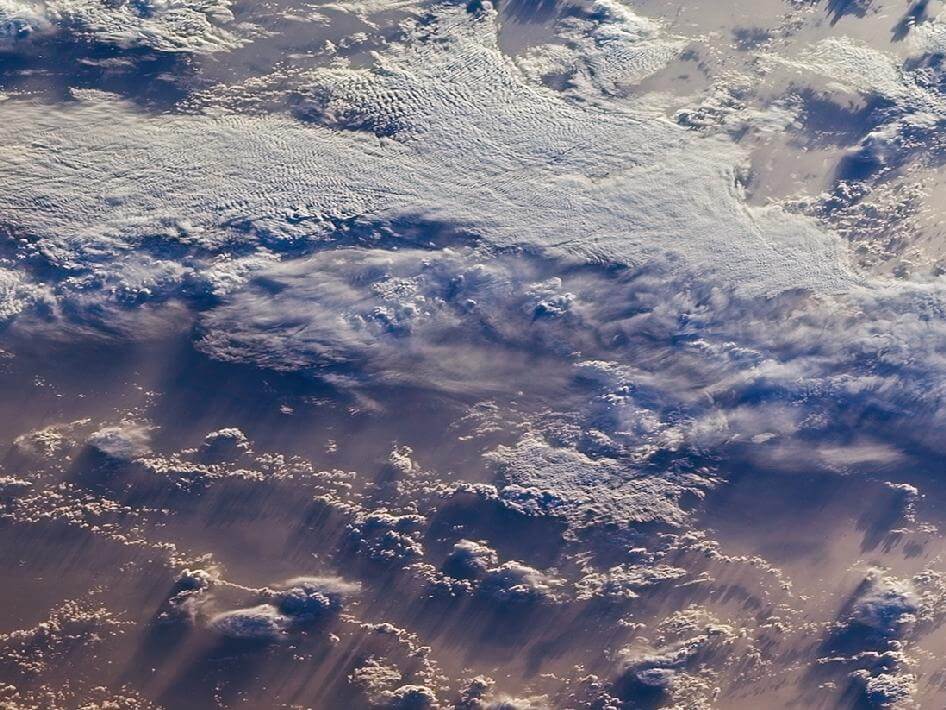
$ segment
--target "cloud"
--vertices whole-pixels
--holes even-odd
[[[8,476],[0,476],[0,499],[5,499],[14,498],[30,490],[32,483],[28,481],[14,477]]]
[[[597,597],[621,599],[629,599],[637,597],[641,591],[683,578],[687,573],[685,569],[661,564],[653,565],[625,565],[615,566],[603,572],[591,572],[576,582],[577,599],[589,599]]]
[[[685,47],[686,39],[668,34],[658,21],[640,16],[616,0],[596,0],[584,8],[576,9],[559,20],[555,42],[531,48],[516,61],[526,74],[538,80],[555,77],[566,77],[566,85],[580,97],[600,93],[606,95],[623,94],[646,77],[665,67]]]
[[[619,697],[632,700],[640,697],[648,701],[661,700],[684,706],[701,707],[714,695],[713,684],[706,681],[713,677],[717,653],[722,659],[728,656],[738,635],[731,627],[715,622],[705,611],[693,607],[672,614],[656,626],[666,633],[660,637],[668,641],[657,649],[636,646],[625,648],[619,653],[622,669],[614,687]],[[639,638],[638,642],[647,641]]]
[[[523,602],[547,600],[552,601],[556,600],[556,590],[565,581],[517,561],[512,560],[489,569],[483,574],[479,588],[482,593],[500,602]]]
[[[251,444],[245,434],[238,428],[230,427],[211,432],[206,435],[198,453],[200,460],[211,463],[234,462],[252,452]]]
[[[150,450],[150,426],[138,422],[126,421],[118,425],[103,427],[89,436],[86,442],[91,447],[113,459],[129,461],[147,454]]]
[[[359,591],[359,585],[347,582],[339,578],[329,577],[300,577],[285,581],[282,588],[270,592],[270,597],[280,613],[292,619],[295,624],[311,622],[342,610],[345,599]]]
[[[876,569],[870,573],[861,586],[861,590],[853,603],[850,615],[851,622],[863,625],[886,634],[898,633],[905,626],[911,625],[915,622],[919,604],[917,595],[910,582],[886,576]]]
[[[37,32],[45,32],[51,24],[48,18],[42,11],[42,6],[38,3],[19,0],[3,0],[0,4],[0,45],[26,39]]]
[[[393,710],[421,710],[438,707],[435,691],[424,685],[413,683],[403,683],[404,676],[398,668],[382,663],[378,658],[369,657],[355,669],[348,679],[363,692],[373,707],[389,708]]]
[[[396,514],[383,509],[371,511],[360,511],[346,528],[357,549],[371,559],[382,562],[400,562],[418,559],[424,556],[424,551],[420,536],[426,521],[424,516],[416,514]]]
[[[192,570],[188,568],[183,570],[177,577],[165,604],[165,608],[160,611],[157,618],[160,623],[174,623],[182,621],[193,622],[197,617],[207,597],[207,592],[220,580],[217,571],[197,569]]]
[[[209,620],[209,627],[216,633],[230,638],[267,641],[275,641],[285,634],[290,623],[289,617],[281,614],[274,606],[267,604],[262,604],[254,607],[227,611],[216,615]]]
[[[746,154],[732,142],[697,136],[642,109],[610,110],[577,104],[534,84],[498,49],[496,20],[449,5],[436,5],[432,22],[406,30],[406,42],[387,47],[377,69],[313,70],[298,81],[318,96],[328,93],[339,108],[387,125],[391,116],[406,124],[407,145],[379,143],[360,134],[302,123],[283,116],[248,116],[218,109],[184,115],[145,115],[112,97],[86,91],[52,111],[24,99],[0,104],[0,146],[8,157],[0,171],[6,190],[0,205],[16,233],[31,235],[17,246],[16,261],[48,266],[54,313],[92,315],[188,297],[200,301],[221,289],[232,290],[272,255],[303,253],[361,225],[422,216],[428,223],[454,224],[498,247],[522,245],[584,260],[639,265],[672,255],[671,261],[747,293],[766,295],[799,287],[829,293],[854,287],[861,279],[849,268],[844,245],[811,221],[771,207],[748,207],[735,181]],[[50,142],[20,142],[27,129],[50,135]]]
[[[243,42],[223,27],[232,17],[229,0],[145,0],[141,2],[107,2],[103,0],[47,0],[41,3],[5,0],[0,5],[0,38],[10,42],[24,41],[32,37],[60,32],[74,40],[88,40],[125,49],[142,47],[161,52],[210,53],[233,49]]]
[[[481,543],[463,539],[454,544],[453,550],[447,557],[442,567],[444,573],[458,579],[474,580],[480,578],[491,568],[498,564],[498,556],[496,551]]]
[[[44,288],[30,283],[21,272],[0,266],[0,324],[12,319],[27,309],[45,301],[47,293]]]
[[[677,477],[668,472],[652,473],[636,469],[631,463],[611,458],[592,458],[571,447],[551,445],[540,436],[528,434],[513,446],[500,446],[486,456],[497,466],[505,485],[499,492],[500,499],[508,506],[525,514],[562,516],[576,527],[587,527],[607,522],[622,524],[657,521],[674,524],[680,524],[686,517],[678,502],[684,493],[710,485],[713,481],[690,475]]]
[[[273,588],[259,591],[259,599],[264,602],[257,605],[218,613],[209,620],[208,627],[217,633],[227,637],[268,641],[277,641],[296,631],[310,627],[313,623],[332,617],[342,609],[346,599],[359,591],[359,585],[334,577],[299,577],[288,580]]]
[[[422,710],[437,707],[437,699],[435,693],[427,686],[409,684],[397,687],[391,693],[386,706],[394,710]]]
[[[862,683],[865,698],[871,707],[882,708],[908,707],[912,705],[912,701],[916,688],[916,678],[910,673],[880,673],[872,676],[866,669],[855,672],[854,677]]]
[[[5,678],[31,680],[44,677],[46,672],[59,668],[78,655],[81,649],[97,647],[110,638],[121,633],[123,624],[113,613],[104,607],[97,607],[84,601],[66,600],[51,610],[49,617],[33,627],[14,630],[0,634],[0,666]]]

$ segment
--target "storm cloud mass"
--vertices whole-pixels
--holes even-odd
[[[226,0],[0,0],[0,673],[0,708],[733,708],[914,708],[946,705],[940,661],[946,649],[946,501],[941,483],[946,457],[946,177],[946,8],[940,0],[840,2],[787,0],[384,0],[233,2]]]

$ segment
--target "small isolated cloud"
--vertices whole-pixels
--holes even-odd
[[[127,421],[114,426],[110,426],[102,428],[90,435],[86,441],[89,446],[112,459],[127,461],[146,455],[150,450],[150,435],[151,427],[142,423]]]

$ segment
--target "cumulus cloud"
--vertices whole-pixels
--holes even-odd
[[[888,709],[893,708],[910,706],[916,689],[916,678],[910,673],[880,673],[872,676],[867,670],[861,670],[854,673],[854,678],[863,684],[864,697],[871,707]]]
[[[557,42],[534,47],[517,59],[517,64],[529,75],[537,79],[559,76],[567,77],[567,82],[577,94],[583,96],[600,92],[606,95],[620,94],[665,66],[686,45],[686,39],[669,34],[657,21],[637,15],[629,8],[615,0],[595,0],[588,7],[574,10],[559,21]]]
[[[43,304],[48,296],[47,288],[31,283],[24,274],[14,269],[9,269],[0,264],[0,324],[9,321],[27,309]]]
[[[211,463],[232,462],[236,461],[252,452],[251,444],[245,434],[238,428],[230,427],[211,432],[206,435],[198,452],[200,459]]]
[[[864,581],[851,609],[850,620],[854,623],[860,624],[885,634],[893,634],[914,623],[919,606],[918,597],[910,582],[885,575],[880,570],[874,570]]]
[[[455,543],[452,551],[445,560],[442,569],[444,573],[458,579],[474,580],[480,578],[491,568],[498,564],[498,556],[496,551],[481,543],[464,539]]]
[[[300,577],[286,581],[281,589],[274,590],[270,594],[272,601],[282,614],[294,620],[295,623],[306,623],[317,620],[340,610],[346,598],[359,591],[359,585],[347,582],[339,578],[321,577]]]
[[[597,597],[621,599],[628,599],[637,597],[641,591],[683,578],[687,574],[685,569],[661,564],[653,565],[617,565],[603,572],[592,572],[581,578],[576,584],[577,599],[589,599]]]
[[[512,560],[487,570],[483,575],[479,589],[484,594],[498,601],[505,602],[523,602],[547,600],[554,601],[556,597],[556,591],[565,581],[517,561]]]
[[[659,624],[657,628],[669,631],[664,637],[669,642],[659,648],[631,647],[621,650],[622,670],[615,686],[619,696],[659,698],[696,707],[702,706],[713,693],[712,685],[705,682],[705,678],[712,677],[715,655],[720,652],[724,657],[736,638],[736,633],[731,627],[715,622],[699,609],[691,608],[672,615]]]
[[[87,601],[66,600],[51,610],[48,618],[32,627],[13,630],[0,634],[0,668],[8,679],[34,680],[53,668],[61,667],[85,648],[94,648],[122,631],[122,622],[107,608],[90,605]]]
[[[212,617],[209,622],[209,627],[217,633],[230,638],[266,641],[276,640],[285,634],[290,622],[289,616],[281,615],[273,605],[263,604],[254,607],[234,610],[223,612]]]
[[[396,514],[383,509],[371,511],[359,511],[352,522],[347,527],[348,532],[357,549],[371,559],[382,562],[401,562],[414,560],[423,557],[424,551],[420,537],[426,520],[423,516],[411,513],[405,514]]]
[[[43,2],[5,0],[0,6],[0,40],[23,41],[33,36],[61,32],[75,40],[87,39],[94,42],[125,48],[143,47],[162,52],[215,52],[238,47],[242,41],[222,26],[232,18],[229,0],[148,0],[141,2],[90,0],[47,0]]]
[[[423,710],[437,706],[437,699],[434,691],[423,685],[406,684],[395,688],[391,693],[386,706],[394,710]]]
[[[33,486],[31,482],[18,478],[10,476],[0,476],[0,499],[13,498],[18,496],[28,491]]]
[[[359,590],[359,586],[334,577],[300,577],[288,580],[274,588],[262,590],[259,596],[263,602],[254,606],[221,612],[210,618],[208,624],[209,628],[219,634],[227,637],[262,641],[276,641],[295,631],[309,627],[314,623],[332,616],[341,610],[346,599]]]
[[[11,147],[1,175],[10,188],[0,203],[5,214],[15,215],[15,230],[33,235],[20,254],[45,262],[58,277],[51,286],[55,298],[89,311],[108,306],[138,307],[178,297],[232,287],[267,254],[316,245],[359,222],[418,216],[475,232],[497,246],[528,245],[596,261],[642,264],[669,252],[705,275],[718,274],[740,290],[764,295],[795,287],[832,292],[858,282],[847,264],[843,245],[810,221],[773,208],[750,208],[733,184],[744,154],[731,142],[701,139],[668,122],[650,120],[650,113],[617,112],[576,105],[530,82],[498,49],[495,18],[473,16],[453,4],[437,6],[432,22],[407,30],[407,41],[387,49],[377,70],[315,70],[299,80],[314,92],[328,93],[338,105],[387,125],[391,114],[424,138],[407,146],[378,149],[376,140],[308,125],[280,116],[241,116],[225,110],[185,115],[146,116],[111,98],[86,92],[54,112],[22,100],[1,105],[0,145]],[[18,142],[27,129],[54,136],[54,144]],[[242,252],[224,260],[234,268],[220,269],[227,246],[244,245]]]
[[[200,612],[202,603],[206,601],[207,593],[219,580],[218,572],[199,569],[192,570],[188,568],[183,570],[176,579],[163,609],[159,613],[157,619],[158,623],[175,623],[183,621],[193,622]]]
[[[496,464],[503,479],[507,484],[498,494],[505,504],[526,514],[562,516],[578,528],[608,522],[627,524],[654,521],[680,523],[685,515],[679,504],[679,499],[687,490],[696,490],[711,483],[709,479],[686,475],[676,478],[667,472],[651,475],[644,471],[636,471],[632,464],[609,458],[592,458],[570,447],[555,447],[541,437],[529,433],[513,447],[503,446],[488,454],[488,458]]]
[[[415,683],[403,683],[404,676],[398,668],[384,663],[379,658],[369,657],[356,668],[348,679],[363,692],[373,707],[386,708],[401,710],[421,710],[438,707],[436,694],[430,687]]]
[[[86,442],[89,446],[113,459],[128,461],[146,455],[150,450],[150,426],[137,422],[127,421],[115,426],[103,427],[89,436]]]

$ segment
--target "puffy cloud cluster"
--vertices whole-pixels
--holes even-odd
[[[717,655],[725,657],[737,637],[733,628],[711,621],[706,624],[706,614],[697,609],[689,609],[670,616],[658,625],[658,630],[665,629],[666,633],[661,636],[666,642],[658,648],[632,646],[625,649],[620,653],[622,668],[614,688],[620,698],[646,698],[650,701],[668,702],[681,707],[703,707],[715,692],[712,683],[706,682],[713,677],[714,666],[718,661]]]
[[[886,576],[881,571],[872,571],[862,585],[859,593],[853,603],[850,615],[851,622],[863,625],[885,634],[893,634],[901,632],[903,628],[915,624],[919,603],[917,595],[910,582]]]
[[[329,617],[341,609],[345,598],[358,591],[360,586],[335,578],[301,577],[287,581],[277,589],[265,589],[261,595],[265,602],[252,607],[230,610],[214,615],[209,621],[209,627],[217,633],[230,638],[263,641],[275,641],[296,630],[305,628],[313,623]]]
[[[405,562],[423,557],[424,552],[420,537],[426,522],[424,516],[412,513],[396,514],[383,509],[371,511],[359,511],[353,521],[346,528],[357,549],[371,559],[384,562]]]
[[[198,453],[199,458],[209,463],[234,462],[252,452],[251,444],[247,437],[239,428],[229,427],[206,434]]]
[[[29,282],[22,273],[14,269],[8,269],[0,264],[0,324],[12,319],[29,307],[42,303],[45,297],[45,289]]]
[[[880,673],[872,676],[867,670],[861,670],[854,673],[855,678],[863,683],[864,696],[871,707],[888,709],[893,708],[910,706],[916,689],[916,678],[910,673]]]
[[[0,476],[0,500],[13,498],[29,490],[32,485],[29,481],[10,476]]]
[[[556,42],[534,47],[516,61],[528,75],[538,79],[557,79],[566,83],[578,95],[583,97],[589,94],[621,95],[644,78],[663,68],[686,45],[686,39],[668,34],[657,21],[637,15],[629,8],[615,0],[595,0],[586,8],[576,8],[558,22]]]
[[[157,621],[163,623],[191,622],[196,619],[202,604],[206,599],[207,593],[217,582],[219,578],[216,572],[199,569],[184,569],[177,577],[164,607],[158,614]]]
[[[142,47],[161,52],[205,53],[232,49],[243,42],[223,26],[232,19],[229,0],[156,0],[108,2],[104,0],[5,0],[0,6],[0,41],[12,42],[24,40],[33,36],[61,32],[75,40],[84,40],[126,48]]]
[[[908,653],[907,640],[915,633],[919,618],[930,620],[942,598],[938,575],[919,575],[911,581],[891,576],[881,569],[870,569],[866,577],[857,588],[845,608],[835,630],[825,642],[824,648],[832,654],[818,660],[822,664],[837,665],[848,673],[850,679],[871,708],[912,707],[916,678],[909,668],[914,661]]]
[[[69,659],[81,655],[83,649],[91,649],[99,645],[108,637],[121,632],[122,623],[106,608],[93,606],[81,601],[67,600],[51,612],[49,618],[31,628],[19,629],[0,634],[0,667],[6,679],[42,677],[49,669],[59,666]]]
[[[524,602],[548,600],[554,601],[557,597],[557,589],[563,585],[564,580],[517,561],[511,560],[485,571],[481,579],[479,588],[480,592],[498,601],[505,602]]]
[[[271,592],[270,597],[280,612],[302,623],[312,621],[341,609],[345,598],[360,591],[359,585],[347,582],[338,578],[314,577],[300,577],[285,581],[283,588]]]
[[[556,447],[532,433],[523,438],[513,447],[502,446],[489,454],[507,485],[498,493],[506,505],[527,514],[562,516],[576,527],[593,526],[608,522],[627,524],[656,521],[678,524],[685,518],[679,503],[680,497],[687,491],[698,491],[711,482],[696,475],[675,476],[667,472],[651,473],[635,470],[634,466],[616,459],[591,457],[570,447]]]
[[[4,0],[0,5],[0,42],[7,43],[27,38],[37,32],[47,31],[51,24],[40,3],[21,0]]]
[[[445,579],[429,570],[429,581],[436,586],[443,585],[453,593],[476,593],[494,602],[505,603],[556,602],[563,597],[562,593],[566,579],[556,576],[556,570],[543,571],[517,560],[511,560],[501,563],[499,554],[485,543],[462,539],[455,543],[440,569]]]
[[[150,435],[151,427],[143,423],[127,421],[114,426],[106,426],[91,434],[86,441],[87,445],[107,456],[116,460],[129,461],[145,455],[150,451]]]
[[[497,566],[499,559],[495,550],[482,543],[464,539],[454,544],[453,550],[448,556],[443,564],[442,571],[450,576],[458,579],[473,580],[479,579],[491,568]]]
[[[69,317],[108,324],[102,313],[147,305],[232,291],[276,252],[298,254],[361,224],[409,218],[456,226],[499,246],[526,245],[597,261],[641,264],[670,252],[708,277],[717,273],[744,291],[763,295],[794,287],[832,291],[855,283],[840,243],[809,220],[772,208],[749,208],[733,183],[744,154],[732,143],[701,139],[644,111],[613,111],[577,105],[534,84],[498,49],[495,17],[471,15],[452,3],[436,6],[429,22],[405,28],[406,42],[388,47],[375,70],[315,70],[300,80],[314,91],[331,91],[335,101],[373,117],[393,113],[424,138],[401,148],[328,128],[314,127],[280,116],[242,116],[218,110],[190,115],[148,116],[101,94],[86,91],[52,112],[24,100],[0,104],[0,145],[11,148],[1,176],[10,187],[0,205],[18,236],[16,259],[46,266],[53,305],[70,303]],[[50,141],[20,144],[25,130],[41,131]],[[397,327],[405,313],[378,313]],[[341,82],[353,87],[346,92],[332,88]]]
[[[576,584],[577,599],[589,599],[599,597],[621,599],[629,599],[637,597],[641,591],[683,578],[687,574],[685,569],[662,564],[650,565],[617,565],[603,572],[592,572],[581,578]]]
[[[415,683],[405,683],[403,674],[394,666],[386,665],[374,657],[369,657],[353,671],[349,678],[350,682],[359,688],[374,707],[387,708],[394,710],[421,710],[437,707],[437,698],[435,692],[427,686]]]

